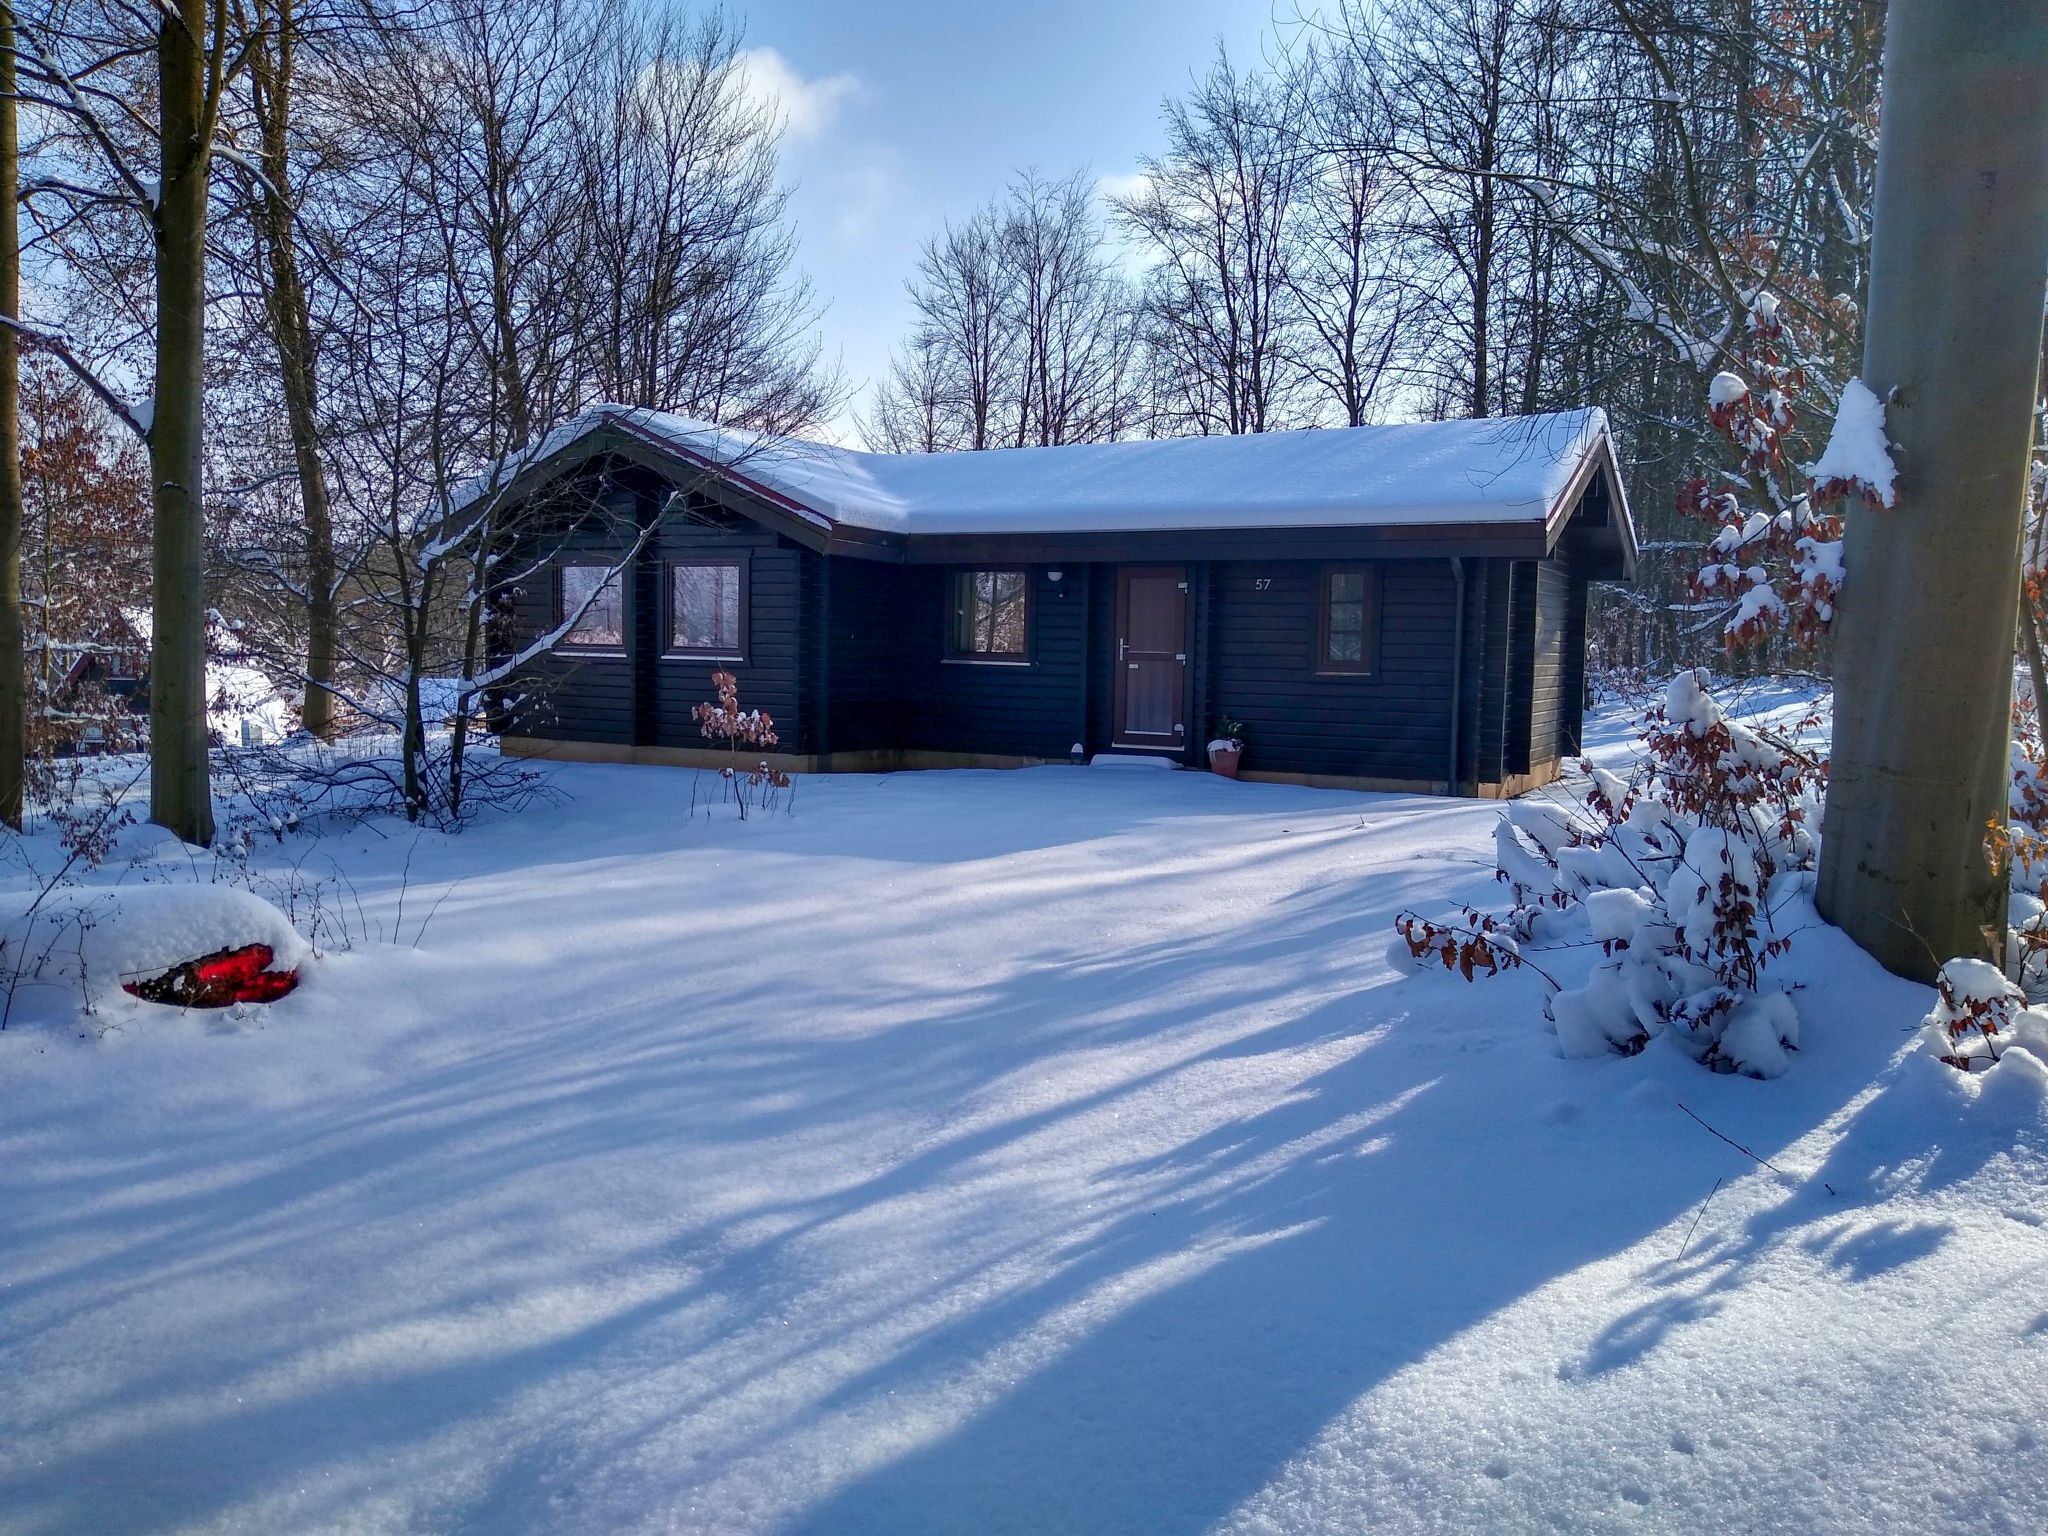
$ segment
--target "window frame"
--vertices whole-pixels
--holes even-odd
[[[1035,600],[1036,568],[1029,565],[1002,564],[947,567],[944,588],[942,662],[946,664],[1003,667],[1029,667],[1035,664]],[[995,652],[963,651],[958,648],[958,604],[962,580],[981,575],[1017,574],[1021,577],[1023,648],[1020,652]]]
[[[745,555],[720,553],[665,558],[661,568],[662,594],[662,658],[692,661],[722,661],[745,664],[749,655],[751,566]],[[730,648],[702,648],[682,647],[675,644],[675,573],[681,567],[730,566],[738,571],[737,644]]]
[[[554,607],[551,628],[561,626],[568,618],[564,579],[570,569],[587,569],[610,573],[606,584],[616,583],[619,594],[619,639],[617,643],[578,640],[572,630],[556,643],[557,650],[588,656],[623,657],[629,655],[632,627],[630,565],[618,568],[616,561],[599,557],[581,557],[573,555],[558,556],[554,564],[553,583]]]
[[[1350,678],[1370,678],[1379,674],[1383,581],[1380,565],[1376,562],[1353,561],[1325,563],[1319,569],[1316,588],[1317,615],[1313,669],[1315,675]],[[1357,663],[1335,659],[1330,654],[1332,591],[1335,576],[1355,574],[1365,577],[1364,613],[1361,631],[1361,658]]]

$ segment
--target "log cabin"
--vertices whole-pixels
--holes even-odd
[[[881,454],[735,432],[645,409],[605,406],[584,413],[453,500],[458,518],[490,514],[521,532],[528,576],[507,593],[494,646],[505,656],[574,620],[496,699],[493,719],[506,753],[559,759],[704,766],[720,761],[691,716],[719,669],[738,678],[742,703],[774,716],[780,767],[799,772],[1019,766],[1133,755],[1199,768],[1219,720],[1242,722],[1242,778],[1333,787],[1509,797],[1548,782],[1578,747],[1585,694],[1587,585],[1632,575],[1638,549],[1604,412],[1588,410],[1524,417],[932,454]]]

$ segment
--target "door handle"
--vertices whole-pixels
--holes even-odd
[[[1177,653],[1175,659],[1177,663],[1185,664],[1187,658],[1185,653]]]
[[[1118,659],[1123,661],[1128,645],[1127,640],[1119,639],[1118,644]]]

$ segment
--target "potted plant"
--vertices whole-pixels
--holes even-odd
[[[1243,747],[1243,724],[1227,715],[1219,715],[1216,724],[1216,736],[1206,744],[1211,770],[1232,780],[1238,777]]]

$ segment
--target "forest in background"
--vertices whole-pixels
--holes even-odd
[[[1692,580],[1714,530],[1701,487],[1763,490],[1713,416],[1705,384],[1719,370],[1752,371],[1750,310],[1766,294],[1782,317],[1788,457],[1811,457],[1860,346],[1883,6],[1864,0],[1723,4],[1663,0],[1350,0],[1278,30],[1265,61],[1217,60],[1162,112],[1160,145],[1122,195],[1104,198],[1087,168],[1031,169],[928,240],[908,284],[918,320],[858,423],[872,446],[901,450],[980,448],[1605,406],[1615,419],[1647,559],[1636,587],[1608,591],[1595,621],[1599,663],[1625,675],[1720,659],[1727,601],[1701,600]],[[777,168],[778,120],[746,90],[740,23],[724,13],[568,0],[258,0],[216,8],[220,82],[205,231],[204,530],[213,639],[278,679],[317,735],[386,718],[410,671],[459,670],[458,641],[418,634],[417,529],[454,485],[600,399],[799,436],[826,428],[851,392],[824,355]],[[96,0],[21,9],[24,313],[54,344],[31,348],[24,419],[28,671],[43,703],[78,655],[143,640],[123,618],[149,606],[133,408],[148,401],[158,295],[149,200],[157,7]],[[1812,647],[1772,634],[1747,664],[1825,666]],[[57,492],[36,466],[83,452],[100,467]]]

